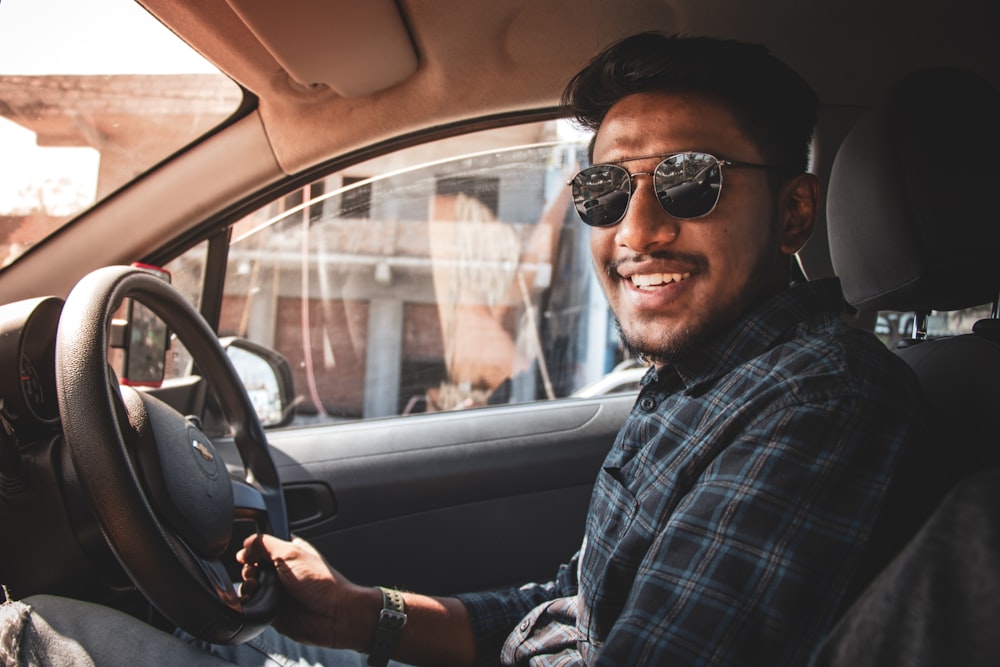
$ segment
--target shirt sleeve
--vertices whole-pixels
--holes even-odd
[[[473,628],[481,664],[495,664],[502,645],[512,631],[535,607],[556,599],[575,596],[577,592],[577,576],[579,551],[567,563],[560,566],[555,579],[546,583],[530,583],[520,587],[494,591],[467,593],[456,596],[466,606]]]
[[[833,619],[876,519],[908,430],[909,415],[880,411],[857,397],[788,406],[759,417],[712,459],[650,537],[650,545],[637,564],[622,612],[611,621],[602,647],[589,647],[597,664],[615,665],[694,664],[751,665],[805,664],[811,650]],[[638,499],[641,509],[627,531],[644,531],[643,522],[655,520],[643,502],[651,497]],[[622,576],[612,556],[594,575],[597,579]],[[602,619],[587,618],[585,623],[593,629]],[[595,591],[604,584],[594,581]]]

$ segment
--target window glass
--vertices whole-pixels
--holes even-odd
[[[138,324],[138,328],[129,327],[118,343],[112,342],[107,351],[109,364],[118,378],[126,378],[130,384],[135,384],[136,377],[126,370],[125,338],[132,336],[155,335],[156,326],[161,324],[168,335],[166,351],[163,360],[162,380],[166,382],[171,380],[188,377],[193,371],[192,357],[178,337],[172,334],[154,313],[140,304],[129,305],[130,300],[126,300],[116,311],[113,317],[120,325],[130,324],[138,311],[148,320]],[[169,281],[196,310],[200,309],[208,242],[202,242],[190,248],[164,267],[170,274]],[[151,347],[159,353],[163,350],[161,341]],[[132,308],[141,309],[136,312]]]
[[[604,297],[593,283],[587,233],[571,208],[567,181],[586,157],[586,141],[555,121],[487,131],[410,148],[328,175],[250,214],[233,227],[219,335],[239,335],[281,352],[293,367],[297,398],[297,423],[417,414],[570,396],[597,381],[622,360]]]
[[[928,338],[939,338],[964,334],[972,331],[973,326],[978,320],[990,318],[992,305],[986,304],[976,307],[949,312],[932,311],[926,322],[926,334]],[[913,338],[914,314],[906,312],[879,311],[874,332],[888,347],[895,348],[903,340]]]
[[[204,280],[208,241],[202,241],[168,263],[165,268],[171,273],[171,283],[195,309],[201,311],[201,291]],[[172,334],[166,354],[164,380],[186,377],[192,370],[192,357],[178,337]]]
[[[81,212],[226,119],[239,108],[243,97],[241,89],[160,23],[136,2],[113,0],[5,0],[0,3],[0,217],[0,269]]]

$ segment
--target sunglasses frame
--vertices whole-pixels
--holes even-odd
[[[780,165],[746,162],[719,158],[710,153],[699,151],[683,151],[670,153],[655,154],[626,158],[612,162],[595,164],[583,169],[566,183],[573,188],[573,200],[574,208],[582,221],[592,227],[603,228],[615,226],[625,217],[634,192],[632,182],[636,176],[650,176],[653,180],[655,193],[656,174],[664,164],[673,158],[681,156],[697,156],[701,158],[710,158],[719,170],[718,187],[715,200],[709,210],[694,216],[680,216],[668,211],[658,195],[655,197],[660,207],[667,215],[680,220],[694,220],[710,215],[715,209],[721,196],[723,181],[723,167],[744,167],[771,170],[780,170],[786,168]],[[597,168],[611,168],[620,169],[627,177],[627,190],[617,190],[626,193],[627,199],[621,215],[612,221],[598,224],[587,220],[578,202],[587,201],[577,195],[577,181],[584,173]],[[663,158],[651,172],[629,172],[622,164],[628,162],[650,159]]]

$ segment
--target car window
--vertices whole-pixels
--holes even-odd
[[[91,2],[8,0],[0,3],[0,171],[0,268],[5,267],[81,212],[230,117],[243,103],[243,91],[134,1],[96,0]]]
[[[926,337],[931,338],[940,338],[964,334],[972,331],[973,325],[980,320],[991,318],[992,303],[955,311],[932,311],[926,319]],[[875,334],[890,348],[896,348],[901,341],[912,338],[915,318],[914,313],[890,311],[880,311],[877,316]]]
[[[204,280],[208,245],[206,240],[193,246],[170,262],[167,267],[171,276],[171,283],[197,311],[201,308],[201,293]],[[178,337],[172,334],[166,354],[164,365],[164,379],[188,376],[192,371],[192,357]]]
[[[331,173],[263,206],[236,223],[232,231],[219,334],[243,337],[282,353],[292,365],[297,396],[295,424],[448,411],[508,403],[564,398],[597,381],[623,359],[604,299],[593,283],[587,233],[572,210],[566,181],[586,158],[586,141],[562,122],[550,121],[479,132],[408,148]],[[632,390],[634,386],[614,384],[612,390]]]

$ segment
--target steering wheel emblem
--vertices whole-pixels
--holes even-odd
[[[213,447],[203,434],[195,426],[189,426],[188,431],[188,437],[190,444],[192,454],[200,469],[209,479],[216,479],[219,473],[219,463],[216,459],[216,453]]]
[[[214,462],[214,455],[206,445],[196,440],[192,440],[192,446],[203,459],[208,462]]]

